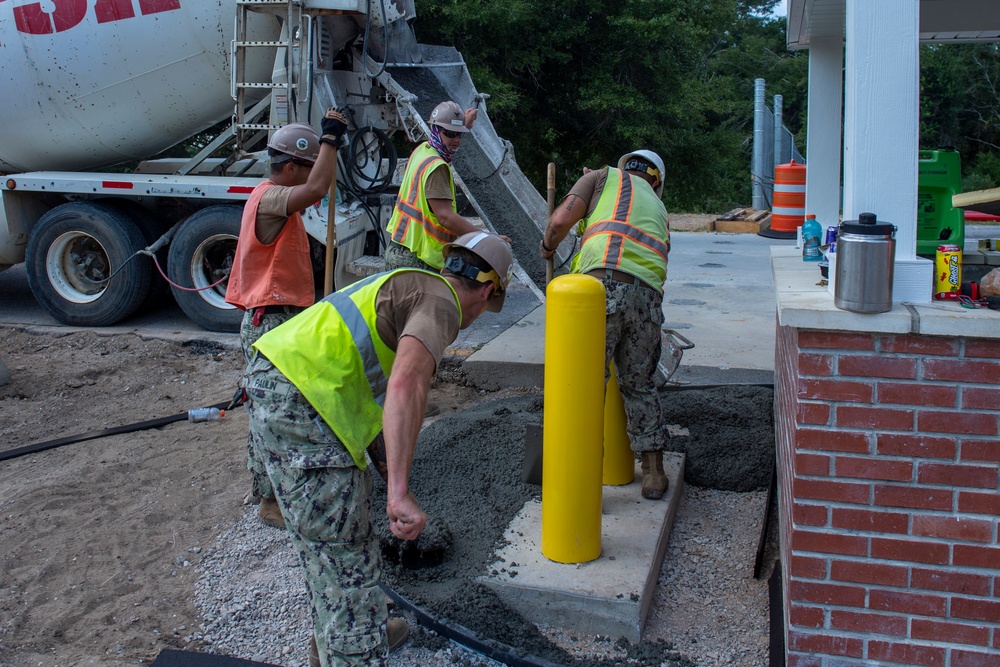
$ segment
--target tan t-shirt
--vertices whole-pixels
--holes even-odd
[[[440,361],[446,349],[457,337],[461,322],[461,314],[452,292],[444,281],[424,272],[408,271],[393,276],[381,288],[376,298],[376,326],[378,333],[391,349],[396,350],[399,340],[404,336],[412,336],[421,342],[434,358],[436,366]]]
[[[451,188],[450,169],[447,164],[442,163],[432,171],[428,177],[425,188],[425,197],[428,199],[436,199],[453,200]]]
[[[288,220],[287,205],[291,187],[278,185],[268,189],[261,198],[258,205],[255,222],[255,231],[259,242],[264,245],[268,245],[274,242]]]
[[[586,174],[577,181],[566,196],[575,195],[581,197],[584,201],[588,203],[588,209],[585,217],[589,217],[593,212],[599,199],[605,185],[608,173],[608,168],[597,169]]]

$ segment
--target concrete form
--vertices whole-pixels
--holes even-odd
[[[576,564],[558,563],[543,557],[541,547],[541,502],[529,501],[505,531],[506,546],[497,551],[489,572],[479,580],[492,588],[505,603],[531,622],[612,637],[624,637],[636,643],[640,640],[683,489],[684,459],[683,454],[665,454],[664,470],[669,480],[668,493],[659,501],[643,499],[640,493],[641,476],[637,466],[635,481],[625,486],[603,486],[601,545],[601,555],[594,561]]]

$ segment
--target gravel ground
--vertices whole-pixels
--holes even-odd
[[[664,651],[665,659],[684,657],[692,664],[709,666],[760,667],[768,662],[767,568],[759,581],[751,575],[766,493],[762,492],[737,493],[688,486],[676,517],[644,635],[645,640],[662,640],[673,645],[675,651]],[[306,596],[297,557],[282,531],[266,527],[256,519],[256,507],[249,506],[237,524],[224,533],[200,561],[195,603],[205,620],[200,628],[175,628],[176,634],[203,643],[206,650],[289,667],[306,667],[311,627]],[[422,628],[410,618],[411,641],[390,656],[390,666],[501,665]],[[576,658],[625,657],[615,640],[542,626],[539,631]],[[266,604],[270,600],[281,600],[281,604]]]
[[[523,437],[523,421],[537,416],[538,396],[498,398],[427,425],[422,434],[414,469],[415,493],[431,516],[443,517],[456,535],[456,548],[442,567],[411,571],[386,562],[385,582],[435,616],[449,618],[486,639],[495,639],[558,665],[689,665],[755,667],[768,663],[767,578],[773,565],[773,542],[766,558],[762,578],[756,581],[751,574],[767,494],[763,490],[735,491],[687,485],[671,534],[643,638],[639,645],[526,623],[503,607],[484,589],[468,581],[483,571],[496,537],[482,527],[497,524],[496,531],[502,534],[506,513],[515,513],[536,488],[519,483],[520,448],[504,444]],[[205,621],[197,628],[176,628],[176,635],[197,648],[290,667],[305,666],[310,630],[307,602],[298,561],[282,531],[262,526],[249,506],[236,524],[223,532],[214,546],[201,555],[195,603]],[[500,665],[432,632],[410,619],[411,641],[391,656],[390,665]],[[467,503],[455,502],[455,497],[474,497],[462,481],[501,497],[499,503],[480,502],[473,515]],[[488,458],[461,444],[469,442],[469,432],[489,432]],[[704,446],[696,431],[687,444],[689,458],[697,461]],[[688,401],[704,404],[706,397],[695,391],[683,398],[674,396],[674,405]],[[725,418],[715,415],[711,420],[726,439]],[[724,404],[725,390],[713,390],[711,404]],[[484,473],[472,470],[477,460],[489,460]],[[744,404],[750,398],[741,390],[730,393]],[[513,471],[514,480],[496,477],[502,470]],[[419,480],[430,480],[428,489],[415,488]],[[766,391],[753,399],[763,402]]]

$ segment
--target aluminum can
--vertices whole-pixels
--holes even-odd
[[[838,228],[835,226],[828,226],[825,231],[825,236],[824,241],[822,245],[829,246],[836,241]]]
[[[934,298],[940,300],[957,300],[961,287],[962,248],[957,245],[947,244],[938,246],[936,252]]]

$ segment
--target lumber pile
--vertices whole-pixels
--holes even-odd
[[[737,233],[758,233],[770,226],[771,212],[766,210],[758,210],[751,208],[736,208],[720,216],[710,224],[710,231]]]

